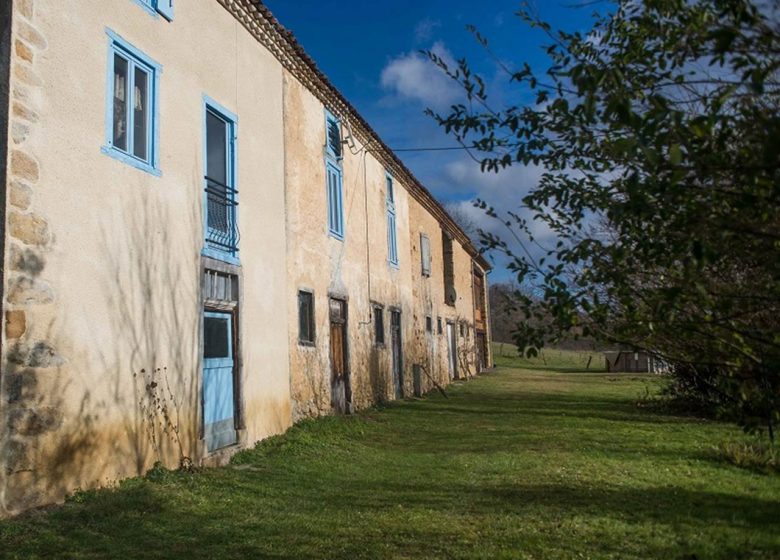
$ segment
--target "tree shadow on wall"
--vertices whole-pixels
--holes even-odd
[[[176,196],[146,193],[133,195],[115,210],[114,220],[102,227],[100,272],[103,304],[107,310],[107,322],[98,329],[109,334],[100,349],[100,358],[109,396],[104,404],[111,408],[118,424],[111,428],[121,440],[121,453],[130,453],[131,457],[113,457],[110,461],[122,463],[132,461],[132,470],[127,475],[140,475],[158,461],[173,468],[197,453],[197,444],[200,437],[199,412],[200,404],[198,360],[201,307],[200,292],[201,273],[200,254],[202,227],[199,192],[190,197],[193,202],[187,207],[176,205]],[[195,174],[190,185],[199,185],[199,174]]]

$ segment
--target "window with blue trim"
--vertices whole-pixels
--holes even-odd
[[[158,119],[157,110],[160,66],[148,57],[127,43],[114,33],[109,31],[109,67],[107,121],[107,141],[103,151],[131,165],[153,173],[158,173],[157,134]]]
[[[205,107],[205,206],[206,210],[205,225],[205,236],[206,248],[228,256],[236,256],[238,252],[237,204],[236,175],[236,118],[225,111],[207,101]]]
[[[341,135],[341,127],[338,119],[326,110],[326,142],[325,146],[327,202],[328,206],[328,229],[331,236],[344,240],[343,183],[343,173],[341,163],[343,156],[343,151]]]
[[[388,255],[388,260],[391,265],[396,266],[399,264],[398,255],[396,217],[395,200],[394,183],[391,175],[387,172],[386,177],[387,190],[386,195],[387,225]]]
[[[134,0],[151,14],[156,16],[158,13],[170,21],[173,21],[174,9],[174,0]]]

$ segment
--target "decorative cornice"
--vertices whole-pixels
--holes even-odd
[[[444,208],[383,141],[353,106],[318,67],[289,30],[283,27],[261,0],[216,0],[230,13],[303,85],[325,105],[328,110],[347,122],[356,138],[397,178],[405,185],[412,196],[437,219],[444,229],[464,247],[483,269],[488,270],[493,267],[474,246],[464,231],[449,215]]]

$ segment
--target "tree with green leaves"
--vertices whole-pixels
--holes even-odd
[[[546,170],[538,184],[517,198],[525,212],[499,212],[483,200],[477,203],[506,226],[517,239],[535,243],[525,214],[545,223],[557,238],[557,247],[519,251],[502,236],[481,232],[484,248],[505,253],[521,286],[533,285],[533,290],[517,291],[517,301],[529,320],[517,325],[514,341],[529,355],[573,330],[613,343],[649,350],[669,360],[682,382],[725,411],[736,414],[747,430],[767,429],[771,438],[780,416],[780,71],[780,26],[776,2],[753,0],[623,0],[609,4],[606,15],[597,15],[590,34],[557,31],[525,9],[518,14],[524,22],[547,33],[550,66],[541,74],[526,64],[516,71],[506,69],[518,92],[533,92],[535,103],[493,108],[484,80],[463,59],[452,68],[431,52],[428,56],[463,86],[469,102],[452,107],[448,114],[430,114],[480,161],[483,172],[497,172],[514,165],[537,165]],[[475,37],[489,50],[488,41],[474,29]]]

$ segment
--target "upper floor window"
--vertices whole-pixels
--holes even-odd
[[[395,195],[394,184],[392,176],[388,173],[386,176],[386,184],[387,190],[386,197],[388,202],[394,204],[395,202]]]
[[[205,171],[204,175],[205,191],[205,235],[206,253],[217,258],[236,257],[238,252],[237,201],[235,144],[236,144],[237,117],[210,99],[204,99],[205,135]]]
[[[173,21],[174,11],[174,0],[134,0],[151,14],[156,16],[158,13],[170,21]]]
[[[399,263],[398,254],[396,218],[395,197],[395,193],[393,177],[387,172],[386,177],[387,188],[386,197],[387,223],[388,257],[388,262],[393,266],[397,267]]]
[[[115,158],[148,172],[159,175],[158,140],[158,94],[161,66],[109,30],[109,68],[107,114],[107,139],[103,151]]]
[[[454,306],[457,300],[457,295],[455,290],[454,269],[454,259],[453,242],[451,237],[446,231],[442,231],[442,246],[443,264],[442,269],[443,273],[445,302],[447,305]]]
[[[426,234],[422,233],[420,235],[421,268],[422,275],[428,277],[431,275],[431,259],[430,242],[429,238]]]
[[[342,160],[343,154],[343,147],[341,133],[341,125],[338,119],[329,112],[326,112],[326,151],[329,156],[338,161]]]
[[[340,122],[331,113],[326,111],[326,140],[325,144],[326,166],[326,187],[328,211],[328,228],[330,235],[343,241],[345,232],[344,223],[343,196],[343,173],[341,163],[343,157]]]

